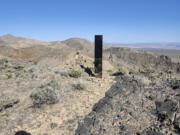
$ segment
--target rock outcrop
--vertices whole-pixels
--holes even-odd
[[[76,131],[76,135],[110,135],[108,134],[116,135],[120,134],[121,135],[130,135],[134,134],[141,135],[165,135],[174,133],[175,134],[180,134],[179,127],[179,117],[180,113],[179,106],[180,101],[179,94],[180,89],[175,91],[172,87],[168,87],[164,86],[162,82],[160,87],[156,86],[152,87],[153,83],[146,86],[139,81],[130,77],[121,76],[116,79],[117,82],[106,92],[106,96],[102,99],[96,104],[94,106],[91,113],[85,117],[84,122],[80,123]]]

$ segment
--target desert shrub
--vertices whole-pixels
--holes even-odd
[[[129,74],[137,74],[137,71],[133,69],[129,69]]]
[[[59,74],[63,77],[68,77],[69,75],[68,71],[55,71],[56,74]]]
[[[68,72],[67,74],[65,73],[61,73],[61,76],[65,78],[69,77],[68,76]]]
[[[108,69],[107,72],[109,73],[113,73],[114,71],[112,69]]]
[[[41,69],[43,68],[39,69],[39,73],[44,73],[45,71],[45,69]]]
[[[81,53],[78,51],[77,50],[76,55],[79,55]]]
[[[6,73],[6,75],[8,79],[12,78],[12,74],[10,73]]]
[[[58,74],[60,72],[58,71],[54,71],[55,74]]]
[[[126,67],[122,67],[118,70],[120,71],[113,72],[115,71],[112,71],[111,75],[114,76],[126,75],[130,74],[130,69],[129,69]],[[110,70],[109,72],[111,72]]]
[[[162,76],[163,74],[163,72],[159,72],[159,76]]]
[[[82,71],[78,70],[72,69],[69,74],[70,77],[77,78],[81,77]]]
[[[4,108],[5,109],[9,107],[12,107],[13,105],[18,103],[19,101],[19,99],[11,96],[2,96],[4,97],[0,97],[0,110],[1,112]]]
[[[129,74],[129,69],[126,67],[122,67],[119,69],[119,73],[120,72],[125,75]]]
[[[33,61],[33,64],[36,65],[39,63],[37,61]]]
[[[32,68],[28,70],[29,73],[33,73],[34,72],[34,68],[33,70]]]
[[[85,90],[85,85],[81,83],[76,83],[78,84],[72,84],[72,87],[76,90]]]
[[[59,85],[58,84],[55,80],[52,80],[43,84],[41,84],[39,88],[44,89],[42,88],[51,87],[54,89],[58,89]]]
[[[41,107],[41,105],[45,104],[49,105],[47,104],[54,104],[58,102],[59,100],[59,95],[55,90],[55,89],[49,86],[45,88],[43,87],[44,88],[40,88],[36,90],[31,93],[30,98],[32,99],[33,103],[34,106],[37,107]]]
[[[14,66],[13,68],[19,71],[24,69],[24,67],[20,65],[16,65],[18,66]]]
[[[145,70],[141,68],[139,68],[139,73],[140,73],[144,74],[145,72]]]

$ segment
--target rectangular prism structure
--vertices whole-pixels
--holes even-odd
[[[101,35],[95,35],[95,63],[94,61],[95,67],[95,71],[96,77],[98,77],[102,78],[102,63],[103,49],[103,36]]]

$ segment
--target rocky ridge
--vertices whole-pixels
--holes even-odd
[[[91,42],[77,38],[73,38],[65,41],[47,42],[42,42],[35,40],[20,38],[10,35],[8,35],[0,38],[0,133],[3,135],[10,135],[26,131],[34,135],[58,135],[60,134],[71,135],[75,134],[80,135],[118,134],[127,135],[148,135],[179,134],[179,126],[180,114],[179,107],[180,83],[179,64],[172,62],[170,57],[165,56],[159,56],[146,52],[138,52],[130,49],[120,48],[113,48],[109,47],[104,49],[103,71],[103,79],[94,78],[93,50]]]
[[[178,135],[180,132],[180,127],[179,123],[180,115],[180,88],[179,90],[180,83],[179,79],[174,82],[167,80],[165,82],[164,78],[158,78],[153,81],[159,81],[158,85],[154,84],[152,80],[149,85],[145,85],[140,81],[131,77],[124,76],[120,76],[116,78],[116,83],[106,92],[105,97],[96,104],[94,106],[91,113],[86,116],[83,122],[79,124],[78,128],[76,131],[76,135],[110,135],[108,134],[117,135],[119,134],[124,135],[169,135],[174,134]]]

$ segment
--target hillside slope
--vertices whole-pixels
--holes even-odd
[[[171,61],[170,57],[154,55],[153,53],[136,51],[132,49],[118,48],[109,47],[104,49],[103,53],[103,75],[102,79],[94,77],[94,69],[93,44],[86,40],[77,38],[69,39],[65,41],[43,42],[16,37],[9,35],[1,37],[0,44],[0,134],[5,135],[13,135],[18,131],[23,130],[34,135],[57,135],[61,134],[68,135],[121,135],[178,135],[180,132],[180,112],[179,108],[180,101],[179,97],[180,93],[180,65]]]

